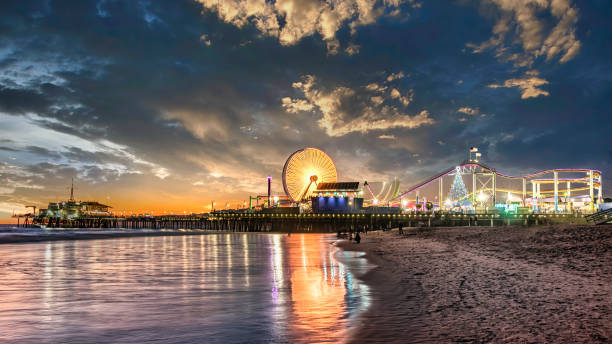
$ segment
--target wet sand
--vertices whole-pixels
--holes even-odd
[[[365,251],[367,259],[379,266],[362,277],[374,289],[373,304],[363,317],[360,329],[351,342],[412,343],[468,342],[535,343],[612,342],[612,225],[598,226],[565,226],[545,227],[469,227],[405,229],[403,237],[395,230],[388,232],[372,232],[362,236],[361,245],[343,240],[337,244],[347,250]]]

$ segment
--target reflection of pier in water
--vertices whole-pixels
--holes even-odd
[[[342,262],[336,259],[336,248],[330,249],[330,243],[319,236],[307,235],[295,235],[284,238],[283,243],[284,249],[277,249],[281,238],[275,237],[272,251],[273,255],[271,260],[274,280],[279,289],[274,289],[272,295],[282,314],[288,321],[289,338],[306,338],[310,341],[317,342],[326,341],[332,336],[342,338],[346,329],[351,326],[346,322],[354,320],[353,315],[368,308],[369,303],[366,285],[357,285],[352,283],[353,275]],[[367,268],[367,263],[363,260],[363,271]],[[352,288],[361,288],[357,292]]]
[[[0,264],[6,267],[5,286],[0,295],[5,302],[1,305],[0,327],[13,329],[5,335],[10,342],[109,342],[140,341],[167,336],[195,342],[202,338],[222,338],[229,342],[240,342],[247,338],[257,342],[304,342],[341,341],[360,313],[370,305],[368,287],[354,280],[352,273],[364,273],[370,267],[365,259],[343,260],[347,253],[330,245],[332,237],[314,234],[270,235],[221,233],[201,236],[124,238],[115,240],[61,241],[32,246],[22,245],[6,245]]]

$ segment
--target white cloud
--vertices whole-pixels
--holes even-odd
[[[571,0],[482,0],[485,4],[493,3],[499,10],[493,30],[493,37],[479,45],[468,44],[475,54],[490,49],[495,49],[496,55],[499,60],[512,62],[517,66],[526,67],[531,66],[536,58],[544,55],[547,61],[558,57],[561,63],[569,61],[578,54],[581,44],[576,38],[575,27],[578,20],[578,10],[572,6]],[[517,51],[512,45],[508,46],[508,42],[520,44],[521,49]]]
[[[377,137],[380,139],[385,139],[394,140],[397,138],[393,135],[381,135]]]
[[[282,105],[288,113],[297,113],[301,111],[310,111],[313,109],[314,105],[309,103],[308,101],[299,99],[292,99],[289,97],[285,97],[280,101],[282,101]]]
[[[374,96],[370,98],[370,99],[373,104],[377,106],[382,104],[384,102],[384,98],[380,96]]]
[[[548,96],[549,92],[538,87],[548,84],[547,80],[537,77],[537,72],[531,71],[525,74],[522,78],[514,78],[506,80],[503,84],[492,84],[487,86],[491,88],[495,88],[506,87],[506,88],[517,87],[521,90],[521,99],[533,98],[541,96]]]
[[[412,101],[414,96],[414,92],[412,89],[406,96],[402,96],[400,92],[395,88],[391,90],[390,96],[394,99],[396,99],[400,101],[404,106],[408,106]]]
[[[394,128],[406,128],[410,129],[435,123],[433,119],[429,117],[429,112],[425,109],[415,115],[410,115],[400,112],[398,108],[392,105],[385,104],[386,100],[379,95],[371,95],[367,97],[370,101],[366,103],[356,101],[360,95],[357,91],[343,86],[339,86],[331,89],[325,89],[319,85],[314,76],[304,76],[301,81],[293,83],[293,87],[303,93],[305,99],[290,99],[284,98],[282,105],[287,112],[293,113],[297,107],[311,109],[306,111],[321,113],[322,117],[316,123],[330,136],[342,136],[354,132],[366,133],[375,130],[384,130]],[[375,84],[371,84],[365,87],[358,88],[359,92],[367,92],[378,94],[380,88]]]
[[[375,92],[382,92],[387,89],[387,86],[383,86],[376,83],[371,83],[364,87],[367,89],[367,90]]]
[[[12,214],[13,212],[16,214],[22,214],[29,213],[32,211],[31,210],[27,208],[26,209],[24,204],[22,204],[15,202],[6,202],[2,201],[1,203],[0,201],[0,214]]]
[[[225,123],[219,120],[220,116],[213,114],[187,110],[162,111],[162,118],[169,120],[175,120],[180,122],[185,129],[201,140],[213,137],[212,138],[223,141],[229,139],[229,129]]]
[[[354,34],[357,27],[372,24],[381,16],[390,11],[397,10],[405,0],[388,0],[381,2],[374,0],[341,0],[337,1],[317,0],[279,0],[275,1],[257,0],[195,0],[201,3],[205,9],[216,13],[221,20],[239,27],[243,27],[248,24],[255,26],[262,35],[277,37],[282,45],[290,46],[295,44],[305,37],[319,34],[327,46],[330,53],[337,53],[339,46],[336,34],[346,23],[349,27]],[[353,45],[349,45],[346,51],[350,54],[358,53],[358,48]]]
[[[164,179],[170,176],[169,170],[163,167],[156,167],[152,169],[153,174],[157,177],[161,179]]]
[[[469,115],[475,115],[479,114],[479,109],[477,108],[466,107],[462,107],[458,109],[457,112],[463,113]]]

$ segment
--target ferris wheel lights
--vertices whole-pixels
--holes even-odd
[[[316,192],[316,186],[318,183],[337,182],[337,170],[331,158],[324,152],[315,148],[306,148],[294,152],[288,159],[283,170],[282,181],[286,193],[292,201],[299,202],[308,197],[314,192]]]

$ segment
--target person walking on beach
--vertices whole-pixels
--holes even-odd
[[[357,244],[359,244],[361,239],[360,234],[359,236],[359,232],[357,232],[355,236],[355,240]]]

